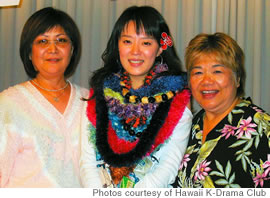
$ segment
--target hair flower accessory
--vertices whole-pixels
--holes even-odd
[[[171,47],[172,47],[173,43],[171,37],[166,34],[168,33],[163,32],[161,35],[162,38],[160,40],[160,44],[162,45],[162,49],[165,50],[166,50],[168,46]]]

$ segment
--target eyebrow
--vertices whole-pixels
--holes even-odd
[[[215,65],[211,66],[213,67],[225,67],[225,65],[221,64],[217,64]]]
[[[154,37],[152,36],[148,36],[144,37],[141,37],[141,39],[154,39]],[[123,34],[119,37],[123,37],[134,38],[132,36],[124,34]]]
[[[221,64],[216,64],[211,66],[214,68],[217,67],[225,67],[225,65]],[[200,69],[203,67],[199,65],[195,65],[197,66],[192,66],[191,70],[194,69]]]
[[[55,37],[63,36],[67,36],[67,34],[65,33],[61,33],[54,36],[57,36]],[[41,34],[38,36],[50,37],[44,33],[45,34]]]

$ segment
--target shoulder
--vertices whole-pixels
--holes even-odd
[[[199,119],[203,117],[205,111],[203,110],[205,109],[202,109],[196,113],[193,118],[193,122],[198,120]]]
[[[16,98],[20,96],[18,95],[22,92],[20,90],[24,89],[25,87],[26,89],[27,82],[25,82],[23,83],[17,84],[6,89],[1,92],[0,93],[0,100],[1,102],[6,99],[14,98],[14,97]]]
[[[89,94],[89,89],[88,89],[84,87],[82,87],[76,84],[72,83],[70,83],[73,88],[75,89],[76,93],[77,94],[81,97],[86,98],[88,98]]]
[[[204,113],[205,112],[204,109],[200,109],[196,114],[195,112],[194,118],[201,117]]]
[[[269,117],[269,114],[264,110],[260,107],[256,105],[252,102],[251,98],[242,98],[240,103],[237,105],[236,106],[234,110],[232,110],[233,115],[234,114],[238,113],[242,113],[242,117],[246,118],[251,116],[252,117],[258,115],[264,115],[265,117]]]

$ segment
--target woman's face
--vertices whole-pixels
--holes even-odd
[[[239,82],[237,82],[236,77],[232,70],[224,65],[216,61],[214,56],[202,55],[198,60],[194,62],[194,64],[191,69],[190,74],[190,85],[192,94],[195,99],[206,112],[211,112],[217,114],[222,113],[229,109],[235,100],[236,99],[237,87],[239,87]]]
[[[162,51],[162,49],[157,42],[152,36],[149,36],[142,32],[139,34],[136,33],[136,28],[135,23],[132,21],[127,24],[127,26],[123,31],[118,42],[120,60],[123,67],[129,74],[132,82],[132,88],[136,88],[140,87],[143,83],[145,77],[153,65],[156,57],[160,55]]]
[[[54,77],[63,77],[66,69],[70,62],[72,54],[72,45],[70,39],[61,26],[56,26],[48,31],[36,37],[34,41],[33,40],[32,51],[30,57],[35,68],[38,72],[37,77],[53,78]]]

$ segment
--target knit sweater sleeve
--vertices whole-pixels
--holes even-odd
[[[19,136],[15,134],[17,133],[12,133],[12,125],[10,124],[13,116],[12,115],[12,111],[7,110],[10,106],[10,105],[7,99],[6,101],[6,97],[3,93],[1,94],[0,95],[0,188],[1,188],[5,187],[8,183],[10,176],[12,172],[12,168],[15,161],[15,156],[17,155],[19,148],[18,148],[20,143]]]
[[[95,146],[90,140],[90,130],[96,130],[93,126],[89,121],[86,114],[86,107],[84,112],[83,110],[82,122],[81,143],[81,147],[80,168],[80,174],[81,180],[83,187],[94,188],[101,188],[102,186],[102,182],[100,177],[99,170],[97,167],[96,154],[95,150]]]
[[[190,110],[186,107],[182,117],[179,122],[176,126],[171,137],[168,142],[163,145],[157,152],[147,158],[155,159],[155,163],[151,168],[140,180],[135,186],[135,188],[161,188],[169,187],[170,184],[174,182],[176,176],[188,142],[191,124],[192,122],[192,114]]]

